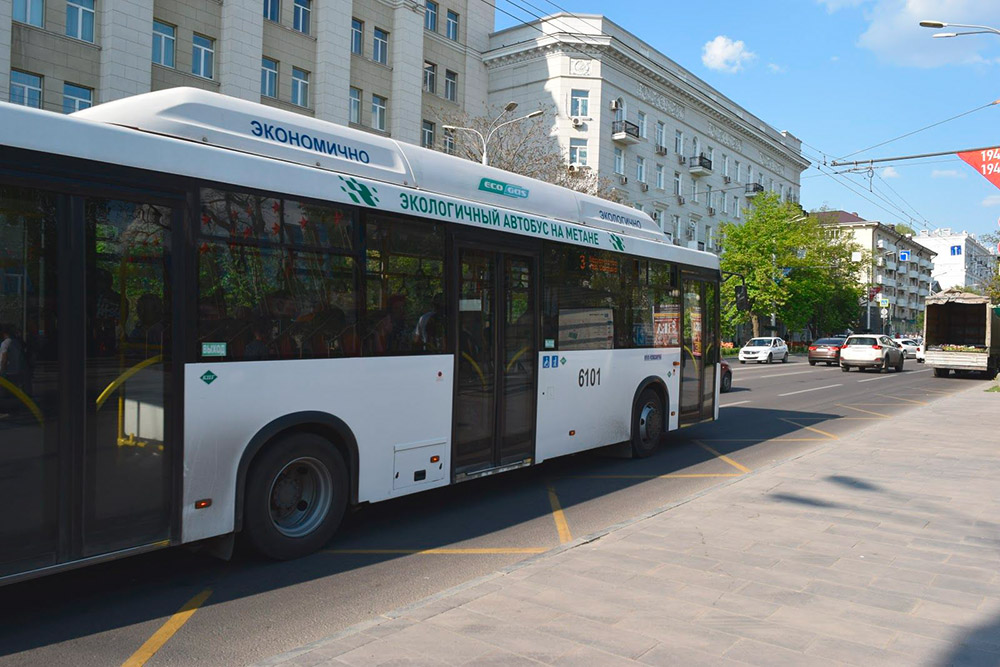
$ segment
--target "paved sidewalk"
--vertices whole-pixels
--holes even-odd
[[[1000,665],[1000,393],[984,393],[985,383],[974,382],[965,390],[830,443],[802,456],[750,474],[664,510],[564,546],[509,569],[464,585],[266,662],[279,665],[642,664],[718,665],[723,664],[796,665],[849,664]]]

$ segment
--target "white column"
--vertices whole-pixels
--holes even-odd
[[[317,118],[345,125],[349,122],[349,94],[351,61],[350,44],[353,4],[351,0],[325,0],[314,4],[314,14],[316,33],[316,66],[314,95],[315,113]]]
[[[97,5],[100,27],[99,37],[100,45],[100,85],[95,102],[101,103],[151,91],[153,0],[98,0]]]
[[[493,5],[485,2],[470,1],[467,6],[467,14],[464,27],[466,33],[464,40],[459,39],[467,44],[464,75],[465,79],[463,90],[464,94],[463,103],[465,112],[472,117],[485,115],[488,98],[488,74],[481,56],[489,50],[489,35],[494,30],[495,11]]]
[[[393,30],[390,40],[390,53],[392,68],[392,84],[389,105],[391,136],[397,140],[415,144],[419,143],[421,125],[423,57],[423,25],[425,6],[409,0],[403,0],[394,10]]]
[[[216,57],[218,61],[218,80],[221,84],[220,92],[227,95],[257,102],[261,100],[261,66],[263,31],[263,5],[261,0],[225,0],[222,5],[222,35],[216,45]]]
[[[0,101],[9,101],[9,76],[11,64],[10,56],[12,45],[12,3],[0,1]]]

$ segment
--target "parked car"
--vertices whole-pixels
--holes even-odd
[[[813,366],[818,362],[825,362],[828,366],[836,364],[839,364],[841,347],[844,343],[846,339],[841,337],[819,338],[808,347],[808,363]]]
[[[771,363],[776,360],[787,362],[789,353],[786,343],[779,337],[752,338],[739,352],[738,357],[741,364],[750,361]]]
[[[903,370],[904,356],[903,349],[887,336],[874,334],[861,334],[848,337],[840,350],[840,364],[843,372],[848,372],[853,366],[863,370],[867,368],[877,368],[887,373],[889,367],[893,367],[898,372]]]
[[[916,359],[917,355],[917,350],[921,347],[920,343],[913,339],[896,339],[894,342],[898,344],[904,351],[906,358]]]
[[[723,358],[721,361],[720,382],[720,393],[726,393],[730,391],[732,386],[732,372],[727,360]]]

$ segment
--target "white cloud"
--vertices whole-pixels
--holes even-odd
[[[703,64],[710,69],[734,73],[742,70],[744,65],[753,61],[757,57],[754,53],[748,50],[742,40],[734,41],[724,35],[720,35],[704,45],[702,59]]]
[[[960,172],[957,170],[935,170],[937,169],[931,171],[931,177],[936,179],[947,178],[965,179],[967,176],[966,172]]]
[[[769,63],[768,68],[771,72],[777,74],[784,73],[788,71],[788,67],[774,63]]]
[[[831,56],[830,61],[833,62],[838,62],[840,59],[840,57],[835,55],[836,56]]]
[[[882,178],[899,178],[900,174],[898,172],[895,168],[890,166],[885,168],[881,170],[880,174]]]
[[[1000,195],[992,195],[987,197],[983,200],[981,205],[984,207],[1000,206]]]
[[[829,13],[832,13],[840,9],[851,7],[855,7],[862,4],[867,0],[816,0],[819,4],[824,5]]]

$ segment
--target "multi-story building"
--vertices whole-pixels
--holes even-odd
[[[973,235],[966,232],[954,232],[949,227],[931,231],[922,230],[913,240],[937,253],[932,277],[942,290],[957,286],[962,287],[982,288],[997,272],[997,257]]]
[[[782,199],[798,202],[800,173],[810,164],[801,155],[800,141],[787,132],[778,132],[648,44],[602,16],[560,13],[494,33],[484,60],[489,72],[489,101],[498,107],[511,100],[525,107],[555,109],[555,137],[570,169],[596,169],[599,177],[610,179],[628,202],[650,214],[676,243],[716,251],[715,230],[721,221],[738,220],[754,196],[763,191],[776,192]]]
[[[0,99],[65,113],[138,93],[179,86],[198,87],[393,136],[406,142],[439,145],[442,140],[433,120],[442,108],[481,114],[487,98],[486,71],[480,54],[487,49],[494,22],[493,4],[472,0],[29,0],[0,0]]]
[[[865,328],[895,333],[917,332],[921,312],[925,310],[924,299],[929,295],[936,253],[918,242],[913,237],[896,231],[895,226],[875,221],[868,221],[845,211],[827,211],[820,214],[818,219],[834,236],[851,239],[870,255],[870,262],[858,277],[859,282],[869,286],[867,306],[863,306],[862,324]]]

